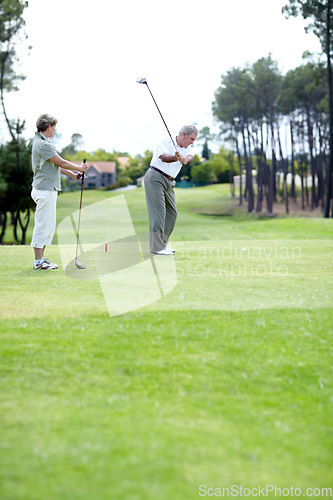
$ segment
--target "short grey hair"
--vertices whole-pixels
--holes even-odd
[[[181,134],[186,133],[186,135],[191,135],[192,133],[196,133],[194,134],[198,135],[198,129],[193,125],[184,125],[181,129],[179,133],[179,135],[183,135]]]
[[[49,114],[44,114],[38,117],[36,124],[37,130],[39,132],[45,132],[49,125],[53,126],[56,125],[58,120]]]

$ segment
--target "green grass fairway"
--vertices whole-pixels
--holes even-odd
[[[125,239],[111,244],[108,256],[86,244],[89,269],[82,271],[63,267],[62,221],[78,209],[79,193],[64,193],[58,199],[58,232],[46,255],[61,266],[57,271],[43,273],[32,271],[33,253],[30,246],[0,246],[0,315],[1,319],[0,410],[0,499],[7,500],[188,500],[218,496],[219,489],[248,488],[243,495],[252,497],[249,490],[269,485],[291,493],[292,486],[303,497],[310,487],[318,498],[333,498],[322,489],[333,488],[333,435],[332,431],[333,383],[333,233],[332,220],[314,217],[260,217],[246,214],[229,195],[227,186],[216,186],[176,191],[179,216],[171,244],[177,251],[175,257],[149,257],[144,246]],[[89,207],[109,197],[123,196],[136,234],[147,233],[148,223],[143,189],[122,193],[85,191],[82,205]],[[146,305],[136,301],[136,296],[148,297]],[[121,224],[110,215],[110,228]],[[106,274],[100,263],[110,266]],[[108,224],[99,223],[108,232]],[[293,497],[285,491],[280,496]]]

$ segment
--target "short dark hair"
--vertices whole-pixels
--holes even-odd
[[[39,132],[45,132],[49,125],[53,126],[56,125],[58,120],[49,114],[44,114],[38,117],[36,124],[38,133]]]

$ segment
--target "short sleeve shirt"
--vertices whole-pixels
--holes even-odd
[[[154,152],[150,165],[155,167],[162,171],[168,175],[174,178],[176,177],[181,169],[182,165],[179,161],[168,163],[163,162],[160,158],[161,154],[175,155],[175,148],[170,138],[168,137],[161,141],[157,146]],[[177,147],[182,156],[193,155],[193,151],[191,145],[187,148]]]
[[[61,175],[60,168],[51,162],[50,159],[58,154],[54,147],[49,140],[40,133],[36,132],[33,143],[32,152],[32,168],[34,176],[32,186],[37,190],[61,191]]]

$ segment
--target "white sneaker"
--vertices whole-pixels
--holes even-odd
[[[52,266],[57,269],[58,267],[58,265],[54,263],[51,263],[49,259],[45,257],[44,256],[44,261],[48,264]]]
[[[55,264],[50,263],[50,262],[45,259],[44,259],[39,263],[34,262],[34,267],[33,265],[34,270],[53,270],[58,269],[58,266]]]
[[[151,252],[152,254],[159,255],[174,255],[174,252],[169,249],[165,248],[165,249],[159,251]]]
[[[166,246],[166,250],[167,250],[173,253],[173,254],[177,251],[171,248],[167,247]]]

